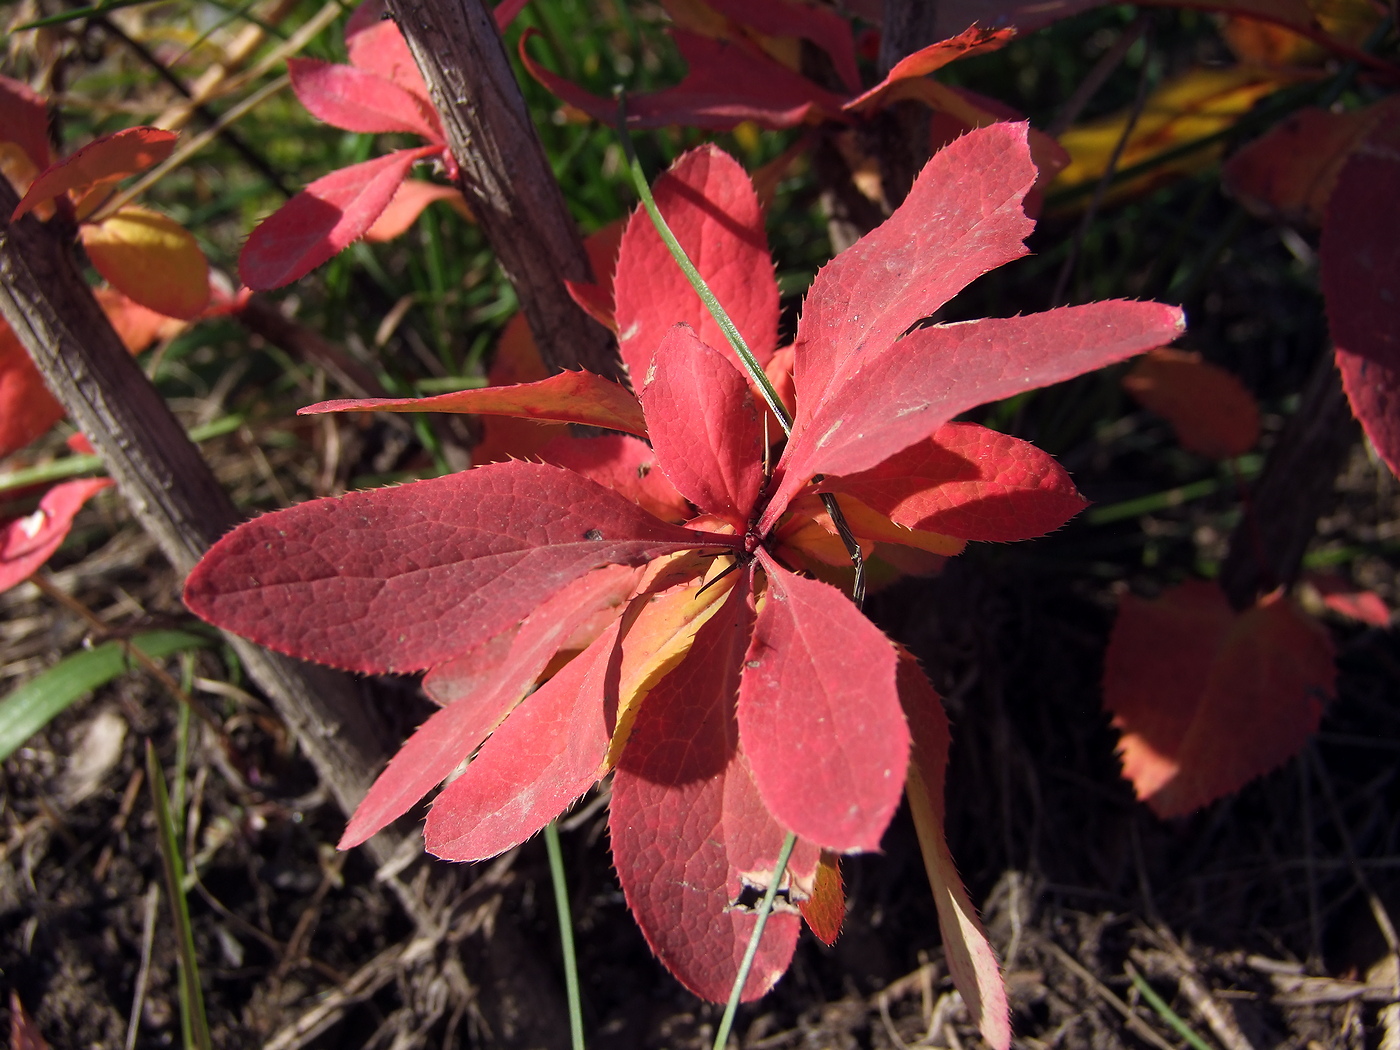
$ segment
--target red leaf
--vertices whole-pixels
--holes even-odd
[[[504,32],[527,5],[530,0],[501,0],[492,11],[493,18],[499,31]]]
[[[303,58],[289,58],[288,65],[293,89],[304,107],[320,120],[344,130],[365,133],[411,132],[438,144],[444,141],[442,129],[436,114],[424,99],[380,75],[356,67]]]
[[[906,200],[883,224],[827,264],[818,273],[806,297],[795,340],[798,422],[808,419],[835,386],[851,378],[862,358],[884,351],[914,323],[931,315],[974,278],[1027,253],[1022,242],[1034,226],[1021,211],[1021,201],[1037,177],[1026,144],[1026,125],[996,124],[969,133],[938,152],[919,174]]]
[[[539,420],[580,423],[646,436],[646,427],[639,402],[625,387],[591,373],[565,371],[540,381],[501,387],[476,388],[419,398],[376,398],[333,400],[302,408],[298,414],[313,414],[356,411],[378,411],[396,413],[440,412],[507,415]]]
[[[473,695],[495,676],[509,655],[521,625],[515,625],[480,643],[469,651],[458,655],[429,669],[421,681],[422,690],[428,698],[443,707]],[[577,581],[569,587],[581,586],[581,581]]]
[[[725,17],[768,36],[795,37],[807,40],[828,53],[835,71],[850,92],[859,92],[861,81],[857,65],[851,26],[848,20],[830,9],[810,4],[791,3],[786,0],[704,0],[708,6]]]
[[[777,340],[778,291],[757,196],[742,166],[712,144],[687,152],[656,182],[653,191],[658,207],[677,239],[762,364],[770,359]],[[644,209],[638,209],[631,218],[620,243],[615,280],[615,312],[621,352],[636,389],[643,385],[654,353],[674,324],[689,323],[701,340],[730,357],[737,368],[742,366],[718,326],[673,260]]]
[[[17,991],[12,989],[10,995],[10,1012],[11,1016],[10,1035],[10,1050],[49,1050],[49,1045],[43,1038],[37,1026],[27,1014]]]
[[[884,80],[869,90],[848,102],[843,108],[849,111],[867,111],[877,108],[894,84],[902,80],[925,77],[953,61],[998,49],[1006,44],[1015,34],[1015,29],[990,29],[972,25],[958,35],[932,44],[903,58],[892,67]]]
[[[629,906],[651,948],[674,975],[697,996],[719,1003],[727,998],[755,922],[751,910],[733,907],[746,887],[767,887],[785,835],[761,803],[739,746],[733,705],[752,618],[744,587],[734,587],[724,608],[702,627],[687,658],[651,691],[637,717],[614,778],[610,822],[614,863]],[[800,926],[795,915],[781,911],[773,913],[744,990],[744,999],[754,999],[768,991],[787,968]]]
[[[0,457],[6,456],[40,437],[65,415],[64,409],[51,395],[23,345],[8,324],[0,317]]]
[[[0,535],[0,591],[7,590],[26,579],[45,563],[60,546],[70,530],[74,516],[90,497],[113,483],[107,479],[81,479],[57,484],[45,494],[34,513],[5,523]]]
[[[786,473],[759,526],[766,530],[792,495],[817,473],[841,475],[867,470],[916,441],[957,414],[980,404],[1058,382],[1169,342],[1185,327],[1180,309],[1151,302],[1106,301],[1007,319],[988,319],[916,330],[859,370],[859,381],[839,385],[794,434],[779,467]],[[805,397],[798,354],[799,421]]]
[[[1087,505],[1068,475],[1051,456],[1027,442],[973,424],[949,423],[939,428],[930,438],[914,444],[869,470],[830,480],[821,489],[848,493],[907,528],[974,540],[1007,542],[1035,537],[1057,529]]]
[[[1385,628],[1389,626],[1391,617],[1390,611],[1384,600],[1373,591],[1362,589],[1344,577],[1334,573],[1310,572],[1304,575],[1303,581],[1316,590],[1326,608],[1339,615],[1374,627]]]
[[[1226,459],[1241,455],[1253,448],[1259,437],[1259,412],[1255,399],[1235,376],[1216,365],[1203,361],[1200,354],[1167,348],[1153,351],[1137,361],[1123,380],[1123,387],[1145,407],[1170,421],[1181,447],[1209,458]]]
[[[834,945],[839,936],[845,915],[845,898],[839,857],[828,851],[822,851],[811,896],[799,902],[799,909],[808,926],[817,937],[829,947]]]
[[[40,170],[48,167],[50,160],[47,107],[44,99],[22,82],[8,77],[0,76],[0,142],[12,142],[20,147],[34,166]]]
[[[594,437],[577,437],[561,433],[536,453],[541,461],[565,468],[608,487],[665,521],[682,522],[694,517],[694,510],[660,470],[656,469],[656,457],[651,448],[643,441],[631,436],[607,434]]]
[[[453,700],[429,718],[404,744],[372,786],[354,813],[337,848],[346,850],[360,844],[404,813],[455,770],[512,711],[577,627],[603,608],[617,609],[635,585],[637,571],[621,566],[607,566],[573,582],[533,612],[510,640],[508,653],[481,680],[475,689]],[[490,649],[491,642],[477,648]]]
[[[677,29],[671,32],[690,71],[679,85],[653,93],[628,97],[628,127],[649,128],[682,125],[720,131],[729,130],[748,120],[770,129],[789,128],[821,115],[838,113],[843,100],[759,52],[735,41],[718,40]],[[526,69],[537,81],[568,104],[609,125],[617,121],[617,103],[612,99],[594,95],[542,67],[529,56],[525,45],[538,31],[528,28],[519,41],[519,54]]]
[[[415,179],[406,179],[398,188],[389,203],[376,221],[364,234],[365,240],[376,243],[393,240],[405,233],[428,205],[437,201],[447,201],[460,215],[472,222],[473,218],[460,191],[454,187]]]
[[[152,342],[177,334],[184,326],[178,319],[157,312],[133,300],[115,288],[95,288],[93,293],[126,349],[134,354],[146,349]]]
[[[615,661],[618,625],[616,620],[592,645],[519,705],[487,741],[464,773],[438,794],[424,827],[427,851],[446,860],[465,861],[488,859],[526,840],[563,811],[595,783],[612,734],[604,704],[607,690],[615,684]]]
[[[383,4],[370,1],[360,4],[346,25],[346,47],[350,63],[357,68],[384,78],[427,103],[430,98],[430,92],[399,28],[393,20],[382,18]]]
[[[402,150],[333,172],[310,184],[252,231],[240,255],[239,272],[244,283],[257,291],[279,287],[302,277],[365,234],[388,205],[414,163],[442,151],[439,146]]]
[[[1344,386],[1353,410],[1376,449],[1392,471],[1400,475],[1400,200],[1395,191],[1400,182],[1400,118],[1381,123],[1358,147],[1342,171],[1330,200],[1320,248],[1321,283]]]
[[[760,795],[775,818],[788,829],[825,848],[841,853],[875,850],[898,803],[908,758],[909,736],[895,688],[895,653],[890,641],[836,589],[824,583],[799,577],[777,565],[761,547],[757,553],[769,581],[766,600],[759,614],[743,672],[738,707],[740,734]]]
[[[763,440],[760,417],[747,380],[729,360],[700,340],[688,325],[678,324],[666,334],[653,360],[640,395],[659,467],[682,494],[703,511],[719,515],[744,532],[763,483]]]
[[[1292,757],[1319,724],[1324,704],[1334,693],[1333,645],[1325,631],[1277,593],[1241,614],[1231,609],[1217,584],[1189,581],[1152,600],[1124,597],[1105,657],[1104,699],[1123,735],[1119,747],[1125,777],[1159,817],[1184,815],[1238,789]]]
[[[68,191],[84,188],[100,181],[118,179],[137,173],[167,158],[173,150],[177,134],[155,127],[133,127],[116,132],[93,141],[62,160],[50,165],[36,178],[14,210],[10,221],[15,221],[35,207]]]
[[[906,792],[935,902],[950,973],[985,1041],[996,1050],[1008,1050],[1011,1040],[1009,1008],[999,963],[957,872],[944,832],[944,786],[950,740],[948,719],[939,698],[912,657],[901,652],[897,675],[899,694],[912,738],[911,758]]]
[[[605,564],[638,564],[660,555],[695,548],[732,548],[732,537],[696,533],[663,523],[604,487],[554,466],[514,462],[489,465],[441,478],[306,503],[244,523],[214,546],[188,578],[184,600],[197,615],[260,643],[299,657],[370,673],[411,671],[442,662],[497,634],[587,571]]]

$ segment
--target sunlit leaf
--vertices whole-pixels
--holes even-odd
[[[113,484],[109,479],[80,479],[56,485],[46,493],[33,513],[5,522],[0,533],[0,592],[7,590],[26,579],[45,563],[60,546],[70,530],[74,516],[93,495]]]
[[[194,236],[166,215],[138,206],[127,205],[99,223],[84,223],[78,228],[86,253],[98,272],[113,286],[140,305],[168,317],[187,319],[197,316],[210,301],[208,263]]]
[[[99,138],[45,169],[34,181],[13,212],[10,221],[15,221],[35,207],[71,190],[83,189],[99,182],[118,179],[140,172],[167,158],[173,150],[177,135],[173,132],[151,127],[133,127]]]

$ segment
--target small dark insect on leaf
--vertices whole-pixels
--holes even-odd
[[[603,538],[603,533],[598,529],[594,528],[586,531],[584,535],[584,539],[591,541],[601,541]]]

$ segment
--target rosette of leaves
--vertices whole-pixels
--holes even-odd
[[[1155,303],[1108,301],[1018,317],[916,327],[977,276],[1023,255],[1031,224],[1021,204],[1036,179],[1024,124],[999,124],[970,133],[934,155],[895,214],[816,275],[791,347],[777,348],[778,296],[757,196],[739,164],[712,146],[687,153],[656,185],[657,206],[753,351],[790,399],[793,423],[785,443],[730,345],[641,212],[621,239],[611,304],[634,391],[586,373],[417,399],[325,403],[312,409],[489,412],[609,427],[625,435],[557,438],[540,462],[502,461],[433,480],[310,502],[245,523],[214,547],[188,580],[186,602],[201,617],[292,655],[368,673],[427,671],[423,687],[442,707],[403,745],[352,818],[341,846],[362,842],[463,766],[427,814],[426,848],[445,859],[482,860],[528,839],[610,773],[612,852],[629,905],[657,955],[696,994],[724,999],[756,920],[738,901],[772,880],[785,836],[799,837],[783,882],[790,907],[774,915],[743,993],[763,994],[787,968],[803,915],[824,939],[834,938],[843,914],[837,857],[876,848],[904,790],[910,793],[956,982],[993,1045],[1009,1045],[1007,1007],[996,962],[949,858],[941,827],[948,722],[922,671],[827,579],[849,578],[849,552],[821,494],[834,495],[851,539],[872,562],[920,568],[974,540],[1008,541],[1059,527],[1084,504],[1064,470],[1028,443],[952,419],[977,405],[1080,374],[1171,341],[1184,327],[1179,309]]]

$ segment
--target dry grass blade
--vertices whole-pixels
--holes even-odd
[[[1057,944],[1045,940],[1045,947],[1060,962],[1073,973],[1106,1004],[1121,1016],[1132,1033],[1159,1050],[1176,1050],[1172,1045],[1150,1027],[1117,995]]]

